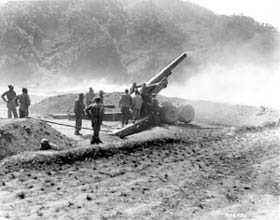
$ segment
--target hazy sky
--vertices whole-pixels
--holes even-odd
[[[279,9],[280,3],[276,0],[189,0],[203,6],[213,11],[218,14],[227,14],[225,15],[234,14],[243,14],[252,17],[256,20],[260,22],[268,23],[276,27],[280,30],[280,16]]]

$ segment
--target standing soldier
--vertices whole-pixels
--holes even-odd
[[[160,109],[158,101],[155,96],[154,94],[151,101],[151,109],[152,121],[153,125],[158,126],[160,125]]]
[[[138,90],[136,88],[134,96],[133,94],[132,97],[132,101],[133,115],[133,119],[134,121],[139,119],[140,117],[140,113],[142,106],[143,100]]]
[[[15,104],[14,100],[16,97],[16,92],[14,91],[14,87],[11,85],[8,86],[9,90],[3,93],[1,97],[7,104],[8,112],[8,118],[11,118],[13,113],[13,117],[15,118],[19,117],[18,116],[16,108],[16,102]]]
[[[141,96],[143,100],[141,114],[141,116],[146,116],[149,112],[149,106],[150,98],[148,93],[147,92],[147,87],[145,83],[143,83],[141,88],[140,91]]]
[[[104,95],[103,97],[104,93],[103,90],[99,90],[99,94],[100,102],[102,105],[102,109],[103,113],[104,113],[105,112],[105,108],[103,104],[104,104]],[[103,115],[102,113],[101,120],[100,118],[101,122],[101,126],[102,125],[103,119],[104,114]]]
[[[98,96],[98,98],[95,98],[94,103],[87,107],[85,111],[86,111],[86,113],[91,119],[93,131],[94,132],[92,137],[91,144],[98,144],[103,142],[99,139],[100,128],[102,124],[102,120],[104,112],[104,107],[102,103],[101,104],[101,100]]]
[[[136,82],[133,82],[133,83],[130,89],[129,94],[132,95],[135,91],[137,89],[137,85]]]
[[[28,117],[29,113],[29,107],[31,103],[27,88],[23,88],[22,90],[22,94],[15,97],[14,101],[16,104],[17,106],[19,103],[19,116],[20,118],[24,118]]]
[[[75,123],[75,135],[81,135],[80,132],[82,125],[82,118],[84,113],[83,112],[85,108],[84,101],[84,94],[82,93],[80,93],[78,98],[75,102],[74,110],[76,122]]]
[[[124,94],[122,94],[119,104],[120,108],[121,106],[122,120],[122,127],[124,127],[124,124],[128,125],[129,115],[129,109],[132,105],[132,99],[130,95],[128,93],[128,89],[126,89]]]
[[[104,93],[103,90],[100,90],[99,93],[99,97],[102,105],[103,103],[104,105],[104,96],[103,98]]]
[[[93,99],[95,95],[93,90],[92,87],[90,87],[88,92],[86,94],[86,106],[88,106],[93,103]]]

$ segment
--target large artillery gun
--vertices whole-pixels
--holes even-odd
[[[186,53],[183,53],[175,59],[168,65],[165,67],[157,74],[148,81],[138,86],[134,84],[134,88],[140,88],[140,93],[143,99],[143,106],[141,112],[141,118],[134,123],[116,131],[112,134],[122,138],[129,135],[139,132],[159,124],[159,123],[174,124],[178,121],[189,123],[193,120],[194,116],[194,108],[190,105],[181,106],[178,108],[170,103],[166,103],[158,104],[156,97],[160,91],[167,87],[168,83],[168,77],[172,74],[172,70],[187,57]]]

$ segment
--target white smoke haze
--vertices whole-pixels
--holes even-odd
[[[260,64],[258,65],[250,63],[238,64],[228,67],[221,64],[213,63],[203,67],[199,73],[187,80],[184,84],[176,82],[171,76],[168,87],[161,92],[162,95],[198,100],[205,100],[237,104],[264,106],[280,109],[280,64],[274,64],[269,66]],[[20,84],[15,84],[15,89],[19,94],[22,87],[28,87],[30,95],[47,96],[70,93],[86,92],[92,86],[95,92],[102,90],[106,92],[122,91],[126,88],[129,88],[132,82],[128,82],[124,85],[108,83],[107,78],[87,80],[70,79],[68,76],[60,76],[49,77],[42,79],[41,83],[31,81]],[[2,87],[1,91],[7,90],[7,87]],[[173,74],[177,74],[175,69]]]
[[[198,100],[204,100],[236,104],[263,106],[280,109],[280,50],[275,47],[275,54],[268,57],[264,54],[261,58],[256,53],[251,51],[251,45],[255,42],[245,45],[239,45],[238,49],[231,46],[223,47],[225,50],[220,50],[216,53],[211,54],[213,59],[200,68],[198,72],[184,82],[176,82],[176,68],[170,78],[168,87],[161,92],[162,95]],[[95,92],[102,90],[106,92],[123,91],[131,86],[132,82],[128,81],[126,84],[112,83],[106,75],[102,78],[83,79],[82,76],[71,77],[61,74],[51,74],[41,69],[31,80],[19,83],[11,82],[14,86],[17,93],[21,93],[21,88],[26,87],[29,89],[29,94],[39,96],[48,96],[61,94],[87,92],[89,87],[93,88]],[[7,85],[0,84],[1,91],[7,91]],[[186,75],[189,71],[187,68]],[[136,82],[140,84],[144,82]]]
[[[184,85],[180,85],[174,82],[171,82],[166,90],[162,94],[169,96],[180,97],[190,99],[194,99],[214,101],[230,103],[234,104],[255,105],[259,106],[260,105],[280,109],[280,85],[279,87],[280,79],[280,64],[279,53],[274,57],[279,61],[269,64],[260,62],[259,64],[251,63],[238,63],[228,66],[221,64],[214,63],[204,66],[199,73],[185,82]]]
[[[236,104],[255,105],[262,105],[280,109],[280,98],[279,100],[280,89],[279,85],[280,79],[280,68],[276,67],[271,69],[267,69],[259,66],[251,65],[237,66],[232,69],[219,65],[212,64],[207,67],[206,66],[204,71],[188,80],[183,86],[174,83],[170,84],[167,90],[162,93],[165,95],[190,99],[194,99],[214,101]]]
[[[274,54],[265,54],[261,57],[251,48],[254,43],[253,39],[251,43],[235,46],[227,45],[225,50],[221,52],[221,50],[214,53],[212,61],[201,68],[196,75],[186,80],[186,82],[182,84],[170,81],[168,88],[161,93],[164,95],[189,99],[193,99],[204,100],[246,105],[265,106],[273,108],[280,109],[280,57],[279,36],[276,36],[278,45],[274,47]],[[189,70],[185,70],[186,74]]]
[[[269,63],[262,60],[259,62],[247,62],[250,54],[246,54],[245,62],[242,63],[242,59],[238,58],[238,62],[234,58],[230,61],[222,63],[214,62],[204,65],[196,75],[187,79],[184,84],[176,82],[176,68],[173,73],[174,77],[170,76],[168,87],[161,92],[162,95],[198,100],[205,100],[237,104],[264,106],[280,109],[280,58],[279,51],[272,57],[273,61]],[[102,90],[106,92],[123,91],[131,86],[132,82],[128,82],[124,85],[109,83],[109,79],[105,77],[101,79],[83,79],[79,76],[72,78],[59,74],[49,74],[40,72],[32,80],[18,84],[14,84],[16,92],[20,93],[22,87],[28,87],[30,95],[43,96],[47,96],[70,93],[87,92],[89,87],[93,87],[95,92]],[[2,86],[1,91],[7,90],[7,86]]]

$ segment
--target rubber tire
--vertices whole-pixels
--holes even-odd
[[[160,119],[161,117],[161,122],[169,124],[173,124],[177,122],[179,118],[179,111],[175,106],[169,105],[164,105],[161,110]]]
[[[189,122],[193,121],[195,115],[194,108],[190,105],[184,105],[179,108],[179,121],[186,123],[191,123]]]

